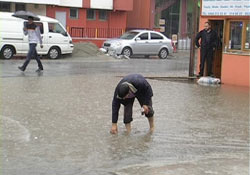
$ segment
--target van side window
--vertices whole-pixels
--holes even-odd
[[[48,23],[48,25],[49,29],[48,29],[50,33],[59,33],[65,35],[66,31],[57,23]]]
[[[38,27],[39,25],[40,31],[40,33],[43,34],[44,32],[43,23],[39,22],[34,22]],[[24,23],[24,25],[25,27],[28,23],[26,20]]]

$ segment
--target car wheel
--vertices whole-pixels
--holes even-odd
[[[48,55],[48,57],[51,59],[58,59],[60,57],[61,53],[59,48],[57,47],[53,47],[49,50]]]
[[[13,47],[11,46],[6,46],[2,49],[1,53],[1,57],[5,59],[11,59],[13,56],[15,51]]]
[[[168,56],[168,50],[166,48],[162,48],[164,49],[161,49],[159,53],[159,57],[162,59],[166,59]]]
[[[132,51],[131,48],[127,47],[125,47],[122,52],[122,55],[129,57],[133,56],[132,55]]]

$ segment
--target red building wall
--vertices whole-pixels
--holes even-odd
[[[90,8],[90,0],[83,0],[83,8]]]
[[[126,0],[128,1],[120,0],[114,0],[114,10],[108,10],[108,16],[107,20],[99,20],[99,11],[97,8],[95,11],[96,15],[96,19],[92,20],[87,20],[87,11],[90,7],[90,0],[83,0],[83,8],[78,8],[78,19],[74,19],[70,18],[70,8],[65,7],[53,6],[47,6],[47,16],[55,18],[57,11],[66,12],[66,27],[68,31],[72,35],[74,32],[76,37],[73,36],[73,41],[77,42],[78,41],[84,41],[82,40],[90,41],[94,43],[100,47],[105,38],[110,37],[117,37],[121,35],[125,30],[127,26],[127,11],[133,9],[133,0]],[[80,35],[83,34],[84,36]]]
[[[153,29],[154,25],[154,14],[155,4],[155,0],[134,0],[133,3],[133,11],[129,12],[128,13],[127,24],[127,28],[140,28]]]
[[[113,0],[114,10],[130,11],[134,10],[133,9],[133,1],[135,0],[125,0],[127,1],[123,0]]]
[[[66,12],[66,24],[67,28],[70,27],[74,26],[75,27],[86,27],[86,9],[78,9],[79,14],[78,15],[78,19],[73,19],[69,17],[70,15],[69,16],[70,10],[70,8],[54,6],[47,6],[46,11],[48,17],[56,18],[55,17],[56,15],[56,11]]]

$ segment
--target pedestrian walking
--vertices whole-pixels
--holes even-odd
[[[213,61],[214,52],[217,47],[218,39],[217,33],[212,29],[211,28],[211,24],[208,22],[206,22],[203,30],[200,31],[197,35],[195,41],[196,39],[196,45],[199,49],[200,47],[200,71],[198,76],[200,77],[204,75],[204,71],[205,61],[207,64],[207,75],[210,76],[214,76],[212,71]],[[201,40],[200,42],[198,41]]]
[[[31,59],[31,58],[35,58],[38,64],[38,68],[36,71],[36,72],[40,72],[43,70],[43,66],[37,53],[36,47],[38,42],[39,44],[40,42],[40,47],[43,48],[42,41],[42,39],[40,31],[40,27],[35,24],[34,22],[34,18],[30,16],[29,18],[28,16],[28,23],[23,29],[24,35],[28,35],[29,45],[29,51],[27,55],[26,59],[23,65],[18,67],[21,71],[25,71],[25,70],[29,63]]]
[[[132,132],[131,131],[131,123],[133,120],[132,116],[133,110],[133,104],[136,97],[142,108],[143,109],[142,114],[146,116],[148,120],[150,129],[150,132],[153,132],[154,128],[154,111],[152,105],[152,99],[153,93],[152,89],[150,85],[142,75],[138,74],[131,74],[126,76],[118,83],[118,84],[115,90],[112,103],[112,127],[110,132],[115,135],[118,131],[117,124],[118,119],[119,111],[121,104],[124,105],[124,117],[123,121],[127,130],[128,133]]]

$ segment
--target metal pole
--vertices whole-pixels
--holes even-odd
[[[189,77],[193,77],[194,75],[194,65],[195,61],[194,63],[195,57],[195,39],[196,35],[197,23],[197,14],[198,8],[196,7],[198,7],[197,3],[198,5],[198,0],[194,0],[194,9],[192,15],[193,20],[191,21],[193,21],[193,25],[191,26],[193,26],[191,39],[190,56],[189,71]]]

